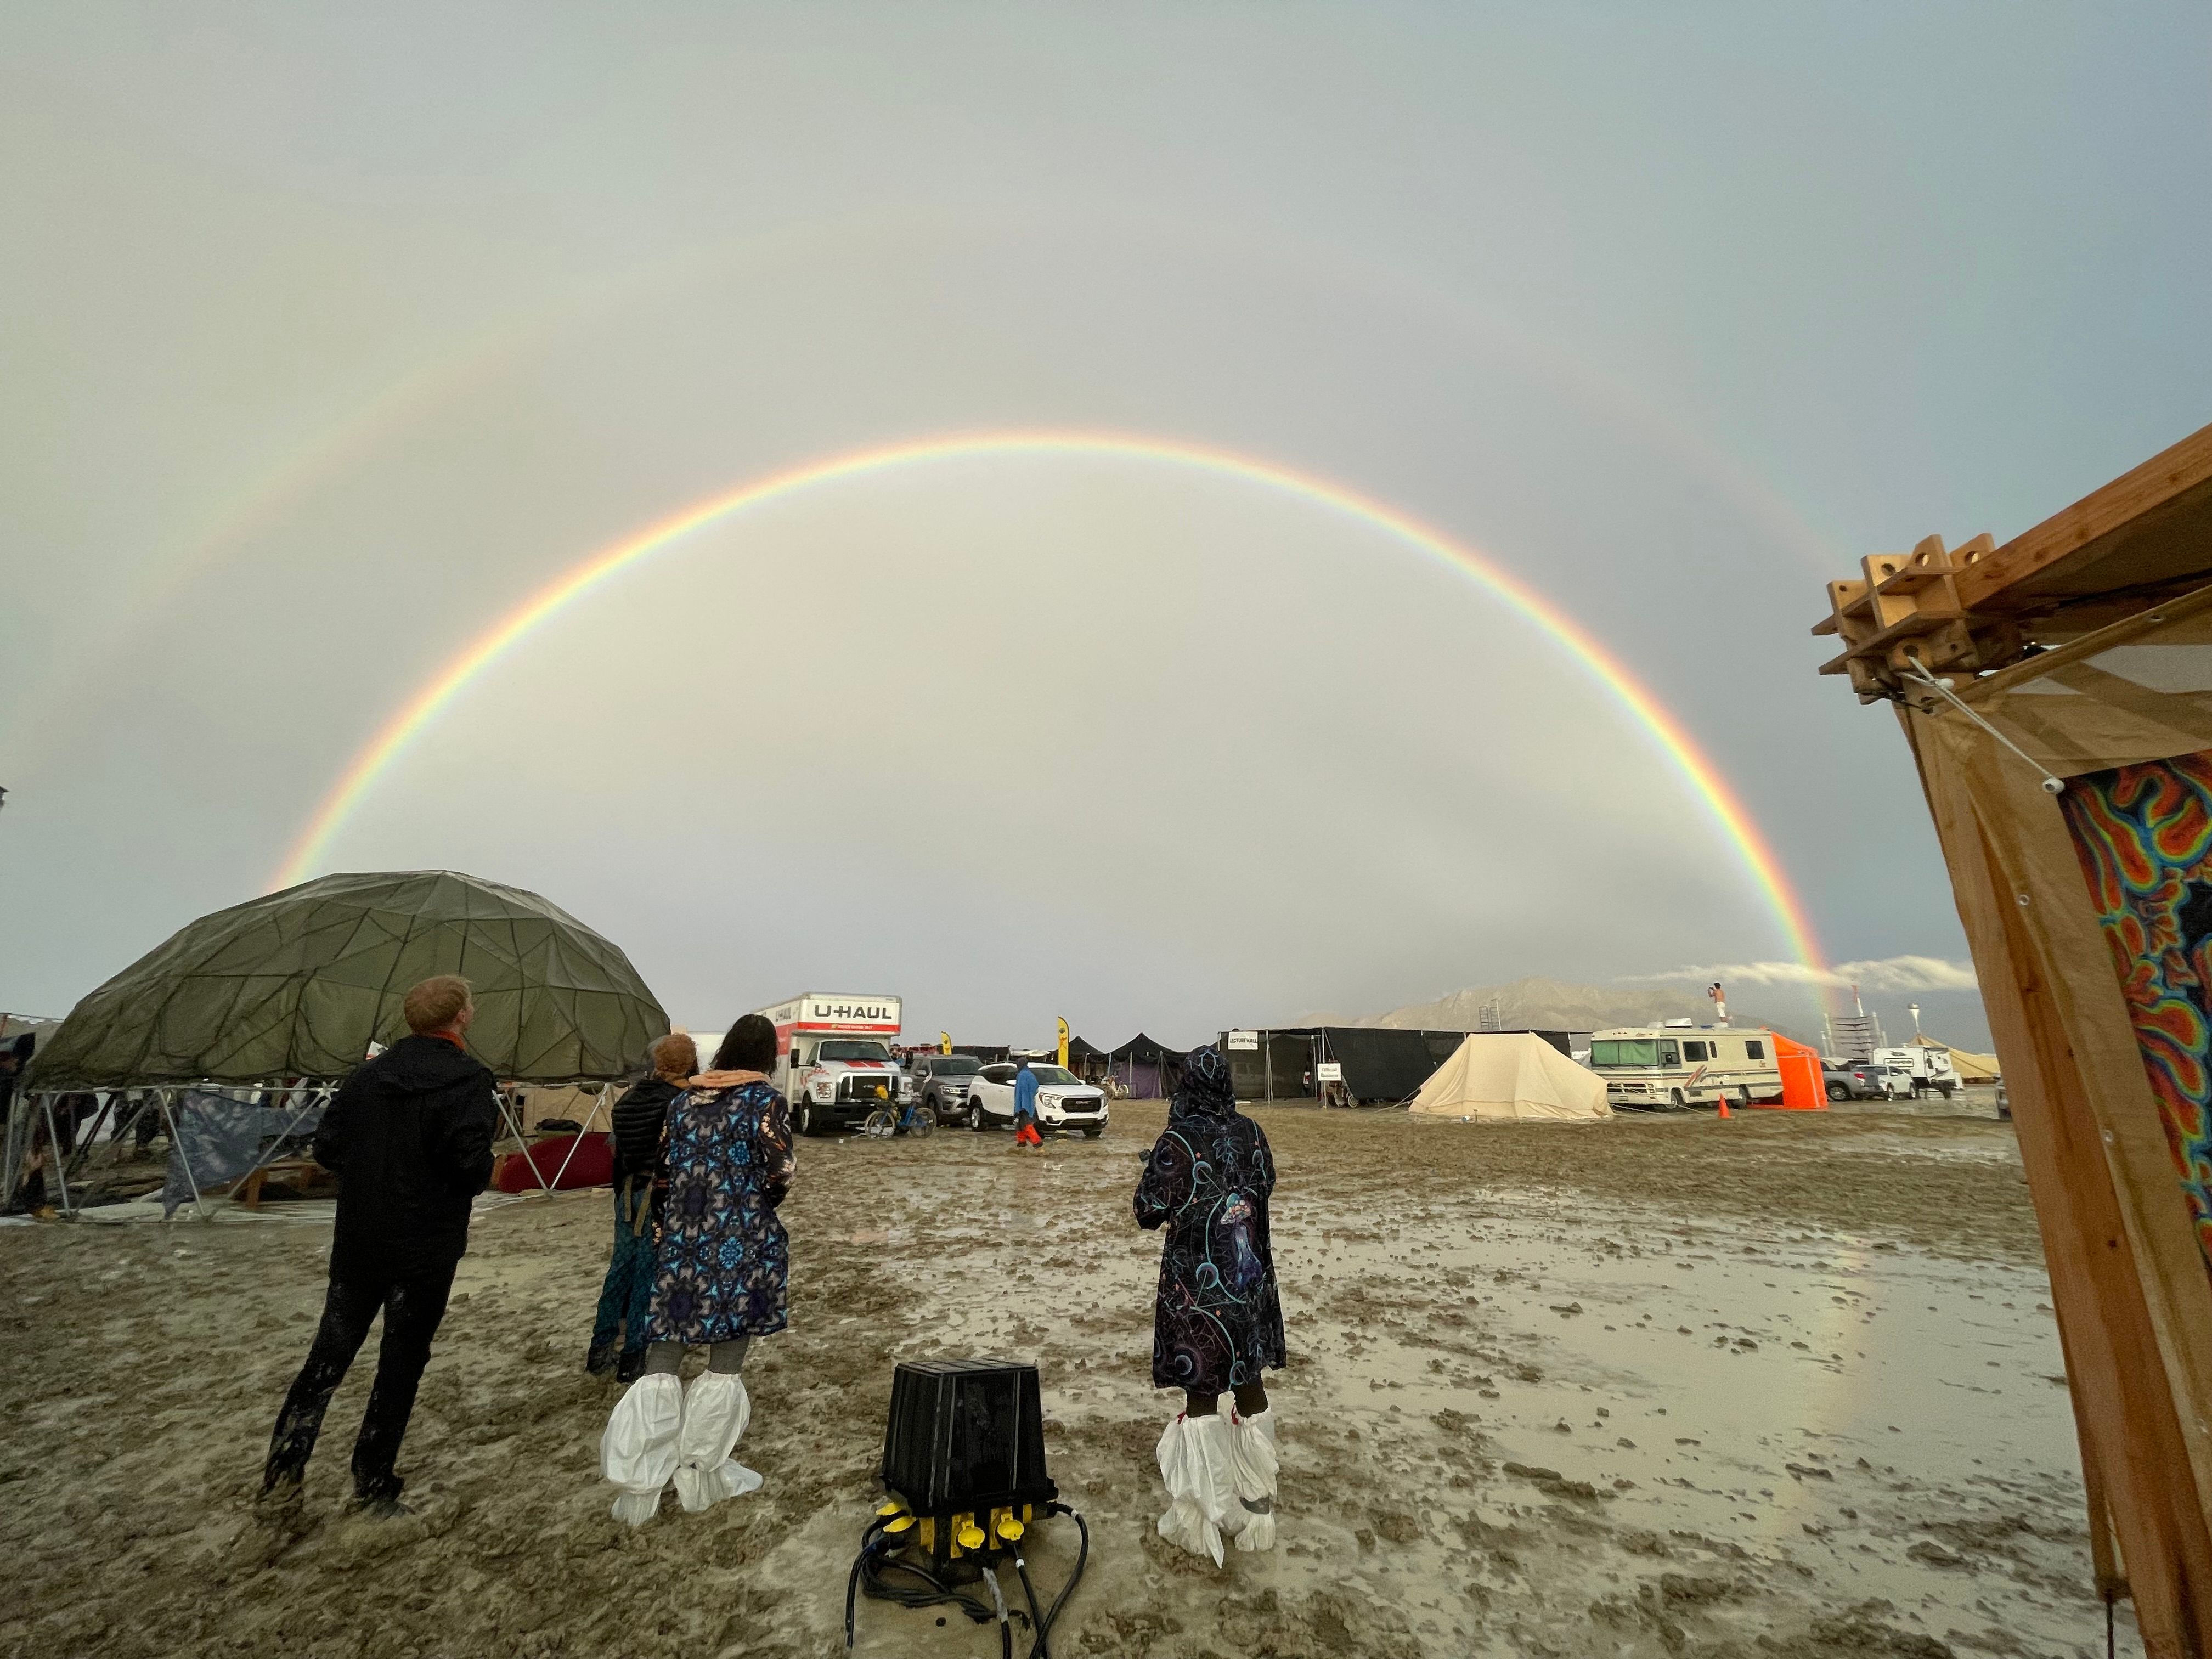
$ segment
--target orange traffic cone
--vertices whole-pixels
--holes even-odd
[[[1726,1097],[1723,1096],[1718,1100],[1718,1117],[1722,1120],[1729,1120],[1731,1115]]]

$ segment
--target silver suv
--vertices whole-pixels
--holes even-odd
[[[927,1054],[913,1057],[908,1063],[908,1078],[920,1109],[929,1111],[939,1124],[959,1123],[966,1121],[969,1085],[985,1062],[970,1055]]]

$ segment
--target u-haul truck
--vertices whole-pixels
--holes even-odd
[[[890,1048],[901,1031],[902,1003],[896,995],[805,993],[757,1012],[775,1024],[779,1054],[772,1081],[790,1103],[793,1127],[800,1133],[815,1134],[856,1125],[872,1111],[896,1101],[902,1073]]]

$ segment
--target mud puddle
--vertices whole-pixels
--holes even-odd
[[[1952,1639],[2051,1627],[2062,1604],[2079,1613],[2083,1540],[2076,1442],[2045,1275],[2026,1264],[1965,1264],[1890,1243],[1721,1223],[1704,1224],[1613,1211],[1601,1222],[1564,1221],[1555,1197],[1512,1193],[1391,1231],[1324,1224],[1291,1255],[1328,1265],[1304,1277],[1343,1320],[1342,1363],[1328,1368],[1334,1407],[1474,1437],[1509,1483],[1498,1503],[1477,1506],[1478,1524],[1504,1536],[1531,1516],[1578,1511],[1583,1529],[1629,1555],[1675,1554],[1740,1573],[1814,1575],[1835,1589],[1887,1603],[1901,1626]],[[1620,1574],[1602,1548],[1577,1565],[1555,1553],[1547,1568],[1601,1602]]]

